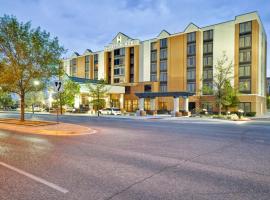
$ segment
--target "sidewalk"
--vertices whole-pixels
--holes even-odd
[[[0,123],[0,130],[14,131],[16,132],[30,134],[46,135],[57,136],[72,136],[87,135],[96,133],[96,130],[89,128],[84,126],[66,123],[58,123],[60,124],[42,121],[41,121],[40,125],[35,122],[31,124],[31,121],[25,121],[25,123],[23,123],[17,120],[17,122],[13,119],[9,121],[5,120],[1,120]]]

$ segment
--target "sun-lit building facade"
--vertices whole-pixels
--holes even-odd
[[[239,91],[239,97],[240,103],[238,107],[242,109],[246,112],[255,112],[260,115],[266,112],[266,59],[267,37],[262,23],[257,12],[253,12],[237,16],[232,20],[212,25],[201,27],[191,23],[187,26],[183,32],[171,34],[164,30],[159,33],[156,38],[152,38],[148,40],[142,41],[138,39],[134,39],[120,32],[115,37],[110,44],[106,45],[102,51],[94,52],[88,49],[81,55],[75,53],[69,58],[63,60],[63,65],[67,74],[72,77],[84,79],[97,80],[104,79],[112,86],[119,86],[119,91],[115,91],[111,93],[108,101],[114,102],[114,105],[128,112],[135,111],[139,108],[146,110],[167,110],[172,111],[176,109],[182,109],[192,111],[198,111],[203,108],[213,111],[217,109],[214,96],[203,91],[202,86],[213,87],[213,82],[215,71],[215,66],[224,53],[233,64],[233,78],[231,81],[232,85]],[[151,93],[159,93],[156,97],[145,97],[141,102],[137,93]],[[184,98],[177,98],[173,96],[174,92],[189,92],[192,96],[187,95],[188,99]],[[78,100],[80,104],[86,104],[86,96],[82,93]],[[164,93],[172,94],[172,96],[166,95],[159,95]]]

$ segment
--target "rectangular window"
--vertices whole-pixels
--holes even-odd
[[[250,92],[251,90],[251,80],[249,79],[240,79],[239,82],[239,91],[242,92]]]
[[[203,72],[203,79],[205,80],[209,79],[213,79],[213,69],[204,69]]]
[[[94,79],[97,80],[98,80],[98,71],[94,71]]]
[[[151,78],[150,76],[151,81],[154,81],[152,82],[157,81],[157,75],[155,74],[151,74]]]
[[[116,58],[118,59],[114,59],[114,65],[123,65],[124,63],[124,58]]]
[[[203,39],[204,41],[213,40],[213,30],[207,30],[209,31],[204,31],[203,34]]]
[[[151,85],[145,85],[144,88],[144,92],[151,92],[151,87],[152,89]]]
[[[213,51],[213,43],[211,42],[206,42],[208,43],[204,43],[203,48],[203,53],[207,54],[208,53],[212,53]]]
[[[157,51],[153,51],[152,53],[151,51],[151,61],[154,62],[152,61],[157,61]]]
[[[191,82],[193,83],[187,83],[187,90],[190,92],[195,92],[195,84],[196,86],[195,82]]]
[[[195,55],[196,53],[196,44],[194,43],[190,43],[192,44],[188,44],[187,49],[187,54],[190,55]]]
[[[167,49],[160,49],[160,60],[167,59]]]
[[[166,60],[164,61],[160,61],[160,71],[167,71],[167,61]]]
[[[152,42],[151,45],[151,50],[156,50],[157,48],[157,42]]]
[[[213,94],[213,83],[208,81],[206,82],[204,82],[203,85],[203,94],[205,95],[209,95]]]
[[[248,65],[240,65],[239,68],[239,77],[250,77],[250,67],[252,66]]]
[[[160,42],[160,48],[166,48],[167,46],[167,38],[163,38],[165,39],[161,39]]]
[[[167,92],[167,85],[163,84],[161,84],[160,87],[160,92]]]
[[[120,79],[119,78],[115,78],[114,81],[114,83],[119,83],[120,81]]]
[[[195,62],[196,64],[195,60],[195,56],[189,56],[187,59],[187,63],[188,61],[187,66],[188,67],[195,67]]]
[[[251,21],[248,22],[240,23],[240,34],[245,33],[251,32],[251,25],[252,27]]]
[[[193,33],[188,33],[187,36],[187,41],[190,42],[195,42],[196,40],[196,32],[191,32]]]
[[[156,73],[157,71],[157,63],[151,63],[151,73]]]
[[[161,72],[160,75],[160,82],[166,82],[167,80],[167,72]]]
[[[204,56],[203,59],[203,65],[206,66],[213,66],[213,56],[211,55],[206,55],[208,56]]]
[[[196,73],[195,69],[189,69],[187,72],[187,79],[190,80],[195,80],[195,77]]]
[[[98,64],[98,54],[95,54],[94,57],[94,64]]]
[[[246,114],[247,113],[251,112],[251,103],[249,102],[240,102],[239,105],[239,109],[243,110]]]
[[[244,50],[240,50],[239,57],[240,63],[243,62],[251,62],[251,50],[250,49],[246,49]]]
[[[134,47],[131,47],[130,50],[130,54],[133,55],[134,53]]]
[[[239,44],[240,48],[244,48],[251,47],[251,35],[242,35],[244,36],[240,36],[239,40]]]

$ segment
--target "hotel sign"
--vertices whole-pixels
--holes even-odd
[[[123,41],[122,43],[120,38],[117,38],[117,43],[113,43],[107,46],[105,46],[105,51],[110,51],[114,49],[125,47],[136,45],[139,45],[140,43],[140,41],[138,40],[128,40],[124,42]]]

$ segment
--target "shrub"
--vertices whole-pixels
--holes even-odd
[[[254,117],[256,114],[256,112],[248,112],[244,114],[246,115],[244,116],[250,117]]]

